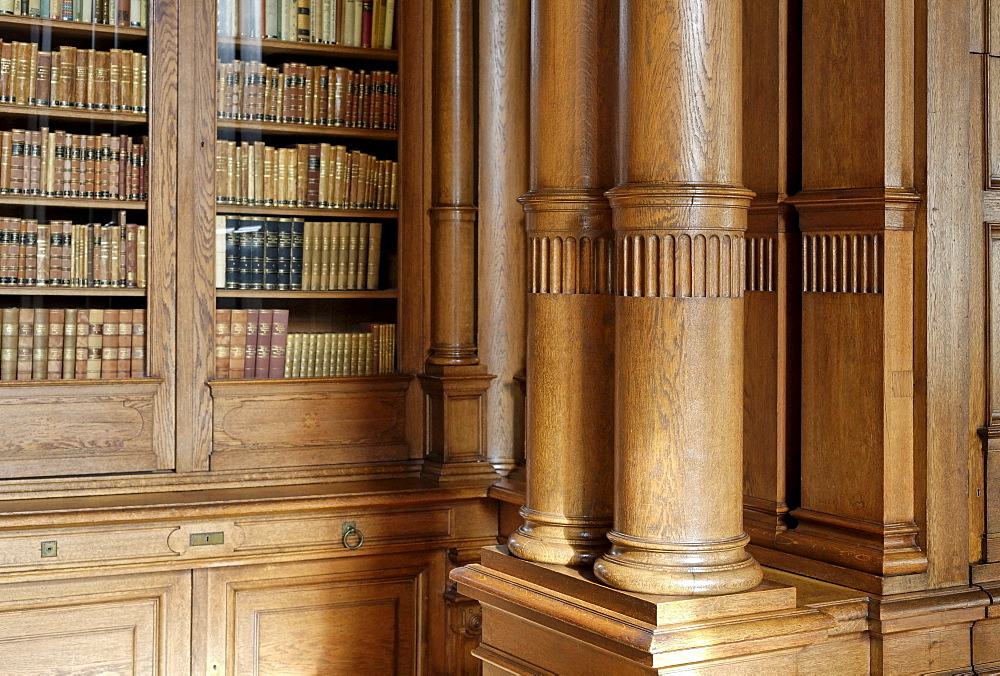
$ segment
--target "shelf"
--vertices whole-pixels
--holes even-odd
[[[382,290],[347,290],[325,291],[292,291],[216,289],[216,298],[257,298],[306,299],[397,299],[398,291],[394,289]]]
[[[267,39],[246,39],[218,36],[218,47],[244,47],[249,46],[259,49],[260,53],[266,55],[276,54],[287,55],[312,56],[326,58],[345,58],[374,61],[394,62],[398,60],[398,51],[389,49],[378,49],[327,44]]]
[[[387,130],[326,125],[300,124],[258,121],[235,120],[224,118],[217,118],[217,128],[221,130],[250,131],[258,131],[271,134],[332,138],[361,139],[379,141],[398,141],[398,130]]]
[[[142,377],[122,379],[61,380],[0,381],[0,400],[7,397],[3,390],[10,388],[54,387],[69,388],[89,388],[95,390],[105,390],[109,393],[118,389],[123,384],[131,384],[137,386],[138,391],[152,393],[151,389],[163,383],[163,377]]]
[[[105,36],[111,38],[117,38],[117,42],[135,42],[145,40],[148,35],[148,29],[91,23],[10,15],[0,15],[0,31],[4,32],[4,37],[30,38],[30,33],[42,28],[54,37],[78,37]]]
[[[18,116],[26,118],[41,118],[46,117],[54,120],[110,122],[133,125],[144,125],[148,122],[146,114],[70,108],[27,105],[18,105],[6,103],[0,103],[0,115],[9,116]]]
[[[342,218],[375,219],[383,220],[397,218],[398,212],[394,210],[335,209],[329,208],[285,207],[246,206],[221,204],[217,203],[216,211],[220,214],[268,215],[289,217],[294,216],[314,216],[333,219]]]
[[[24,286],[16,287],[0,286],[0,296],[91,296],[114,297],[146,297],[146,288],[97,288]]]
[[[106,209],[142,211],[146,210],[146,201],[116,200],[85,198],[55,198],[31,196],[0,195],[0,206],[30,206],[34,207],[41,206],[57,208],[62,207],[71,208]]]

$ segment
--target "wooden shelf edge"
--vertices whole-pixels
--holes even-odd
[[[29,117],[47,117],[57,120],[71,120],[109,122],[116,122],[139,125],[148,124],[148,116],[144,113],[115,112],[97,109],[82,109],[59,107],[28,105],[19,105],[7,103],[0,103],[0,115],[17,115]]]
[[[395,219],[399,216],[397,210],[373,210],[297,207],[281,207],[230,205],[216,203],[216,210],[218,214],[250,215],[271,215],[287,217],[298,216],[313,216],[343,218],[352,218]]]
[[[0,286],[0,296],[52,296],[63,297],[86,296],[113,297],[145,297],[147,289],[131,288],[99,288],[77,287],[34,287],[30,286],[16,287]]]
[[[289,390],[312,391],[342,391],[346,392],[372,390],[405,389],[414,378],[413,374],[390,374],[374,376],[350,376],[330,378],[279,378],[257,379],[214,379],[207,382],[214,396],[217,390],[220,395],[230,396],[242,392],[261,394],[263,389],[272,394],[287,394]]]
[[[397,289],[379,290],[347,290],[325,291],[282,291],[260,290],[236,290],[216,289],[216,298],[264,298],[287,299],[398,299],[398,293]]]
[[[241,38],[225,36],[218,36],[218,46],[249,47],[247,46],[259,47],[261,54],[282,54],[311,56],[348,58],[362,60],[394,62],[398,61],[398,51],[391,49],[379,49],[360,47],[353,47],[333,44],[254,38]]]
[[[0,400],[16,389],[18,395],[11,395],[19,398],[25,396],[24,390],[39,389],[50,391],[54,388],[84,390],[105,390],[117,392],[133,388],[143,392],[156,388],[165,382],[163,378],[157,377],[145,377],[141,378],[80,380],[43,380],[21,381],[6,381],[0,382]]]
[[[263,121],[239,120],[217,117],[217,129],[258,131],[276,134],[303,135],[318,137],[358,139],[380,141],[398,141],[398,130],[375,129],[313,124],[303,124]]]
[[[35,206],[123,210],[144,211],[147,207],[147,201],[113,200],[73,198],[56,198],[32,196],[0,195],[0,205],[15,206]]]
[[[29,17],[6,14],[0,14],[0,28],[9,27],[29,28],[34,27],[48,28],[56,33],[90,35],[121,36],[144,38],[148,37],[148,30],[144,28],[111,25],[54,19],[47,19],[36,17]]]

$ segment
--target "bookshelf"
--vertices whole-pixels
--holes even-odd
[[[105,17],[113,5],[105,1],[89,8],[101,12],[100,22],[58,18],[66,3],[44,3],[51,17],[0,13],[0,310],[6,336],[0,354],[0,404],[12,446],[0,456],[0,477],[30,479],[43,486],[44,478],[167,471],[176,467],[173,425],[175,277],[171,270],[175,247],[174,180],[149,169],[157,159],[175,155],[177,21],[162,3],[152,3],[156,29],[151,32],[141,3],[131,3],[122,16]]]

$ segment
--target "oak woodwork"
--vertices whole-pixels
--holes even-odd
[[[915,177],[918,110],[915,106],[914,8],[907,3],[890,2],[879,6],[836,2],[802,5],[802,191],[790,200],[798,211],[802,239],[801,506],[792,512],[799,526],[776,536],[776,548],[878,578],[925,572],[928,561],[918,542],[914,464],[915,368],[914,232],[920,198]],[[863,588],[885,593],[884,582],[867,578]],[[853,55],[834,68],[832,54]]]
[[[528,190],[528,95],[530,48],[530,3],[492,0],[479,5],[478,136],[478,201],[479,211],[477,297],[478,346],[480,357],[497,376],[486,393],[486,428],[487,456],[499,473],[505,475],[524,462],[524,397],[514,377],[524,372],[526,349],[526,277],[524,217],[515,199]]]
[[[606,532],[610,529],[613,515],[614,402],[613,251],[610,208],[604,193],[614,183],[615,90],[607,84],[615,81],[617,19],[609,4],[600,1],[573,5],[543,1],[533,4],[531,132],[531,191],[522,197],[528,238],[528,254],[526,439],[527,493],[521,512],[525,522],[509,539],[511,554],[532,561],[568,565],[590,565],[607,547]]]
[[[435,145],[431,160],[430,255],[430,347],[420,380],[424,395],[424,475],[442,481],[475,479],[487,484],[497,477],[494,468],[486,459],[485,394],[493,377],[479,361],[476,342],[475,297],[477,208],[475,201],[475,99],[472,73],[473,29],[473,5],[471,0],[447,0],[433,4],[434,44],[432,90],[432,136]]]
[[[639,2],[622,2],[619,123],[622,183],[609,192],[615,233],[615,527],[608,535],[613,547],[594,564],[598,579],[623,590],[663,594],[725,594],[753,589],[761,580],[760,568],[744,549],[749,540],[742,528],[743,361],[744,230],[751,193],[741,186],[741,6],[737,3],[706,4],[681,1],[662,6]]]
[[[0,662],[5,672],[13,674],[86,674],[143,675],[188,673],[191,623],[191,580],[189,572],[164,572],[147,574],[46,581],[26,584],[0,586]]]

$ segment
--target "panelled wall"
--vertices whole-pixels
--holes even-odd
[[[526,502],[520,516],[500,522],[510,545],[455,573],[460,589],[484,603],[483,659],[487,673],[579,673],[559,657],[579,649],[616,673],[735,672],[752,664],[786,673],[991,673],[1000,667],[1000,630],[993,601],[1000,589],[1000,227],[1000,4],[989,0],[743,0],[741,17],[726,16],[720,2],[592,3],[566,17],[556,2],[531,2],[531,190],[524,200],[529,247],[527,303]],[[683,261],[682,253],[650,247],[698,230],[709,205],[746,210],[738,339],[706,327],[710,293],[663,290],[662,260]],[[765,567],[765,583],[702,609],[674,597],[633,596],[632,592],[677,593],[666,581],[681,569],[695,580],[739,537],[705,538],[700,523],[728,524],[734,509],[723,497],[735,456],[725,454],[730,418],[742,419],[742,517],[750,554]],[[551,248],[554,237],[601,231],[604,206],[595,190],[614,157],[617,187],[607,192],[619,254],[613,265],[615,313],[571,313],[568,289],[546,274],[577,252]],[[608,88],[588,93],[588,75],[607,83],[601,53],[614,38],[596,39],[609,14],[617,15],[617,109],[600,103]],[[717,408],[739,363],[721,358],[704,368],[702,341],[740,350],[742,404]],[[600,331],[615,331],[614,396],[585,384],[601,370]],[[572,176],[589,162],[607,114],[617,115],[604,166]],[[613,442],[598,434],[601,412],[576,423],[598,395],[614,416]],[[742,100],[741,126],[712,116],[727,106],[720,80]],[[735,643],[717,624],[725,619],[756,636],[757,648]],[[615,457],[614,519],[608,524],[604,463]],[[720,43],[738,45],[742,35],[742,66],[731,70]],[[743,152],[736,173],[720,168],[734,142]],[[716,392],[711,400],[685,379],[691,371]],[[716,481],[714,491],[691,490],[708,470]],[[493,494],[517,503],[515,479]],[[745,207],[722,187],[754,193]],[[785,627],[783,649],[770,642],[775,626]],[[560,130],[571,123],[584,131],[563,140]],[[518,648],[517,636],[534,636],[531,649]],[[673,210],[685,190],[686,210]],[[504,227],[522,226],[513,214]]]

